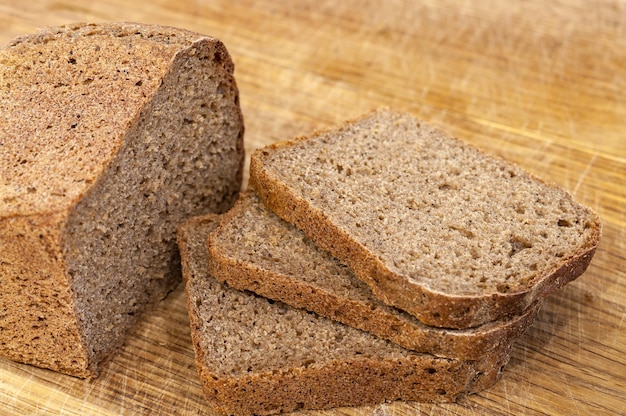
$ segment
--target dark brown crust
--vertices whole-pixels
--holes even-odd
[[[407,311],[428,325],[451,328],[468,328],[521,314],[532,304],[576,278],[585,271],[595,252],[601,233],[601,224],[594,212],[595,221],[593,225],[596,232],[579,252],[572,253],[564,259],[558,268],[545,271],[544,275],[536,280],[536,285],[525,290],[502,293],[491,293],[480,296],[454,296],[430,290],[388,270],[381,261],[344,231],[329,220],[325,213],[312,207],[286,184],[270,174],[264,167],[265,160],[275,149],[290,148],[295,143],[309,138],[303,137],[274,144],[255,151],[251,157],[249,186],[257,192],[265,204],[279,216],[299,228],[322,248],[345,263],[356,275],[371,287],[375,295],[386,303]]]
[[[507,359],[497,360],[477,382],[469,375],[475,372],[474,364],[466,362],[443,366],[435,363],[429,364],[427,360],[416,359],[405,361],[390,360],[373,362],[369,360],[331,363],[318,367],[285,369],[277,374],[268,373],[228,379],[216,379],[205,372],[202,382],[209,402],[219,413],[243,415],[267,415],[304,409],[314,409],[319,410],[340,407],[370,405],[397,400],[428,402],[455,402],[466,395],[488,388],[498,380]]]
[[[494,350],[506,350],[532,324],[540,306],[539,302],[532,305],[521,315],[508,319],[491,323],[470,330],[451,330],[428,326],[403,319],[380,308],[374,309],[362,302],[340,296],[328,290],[320,289],[301,280],[294,279],[287,275],[235,258],[236,253],[225,253],[210,234],[208,241],[208,248],[210,260],[210,272],[216,279],[240,290],[250,290],[262,296],[281,301],[294,307],[314,311],[320,315],[366,331],[393,342],[405,348],[451,358],[475,360]],[[243,193],[233,208],[223,216],[222,224],[226,224],[234,218],[240,209],[245,209],[245,200],[251,196]]]
[[[2,288],[0,292],[0,303],[6,312],[0,320],[0,354],[13,360],[81,377],[91,377],[96,374],[94,366],[89,365],[87,353],[79,331],[77,319],[73,309],[72,296],[64,259],[59,248],[61,236],[65,221],[62,215],[52,214],[47,216],[0,218],[0,244],[2,248],[0,255],[0,275],[2,279]]]
[[[395,400],[432,401],[440,402],[455,401],[467,394],[478,392],[488,388],[498,381],[510,356],[510,347],[485,355],[478,361],[463,361],[439,358],[431,355],[416,354],[403,359],[360,359],[319,363],[304,367],[288,367],[278,370],[229,376],[223,376],[207,366],[204,359],[206,352],[201,349],[199,328],[206,317],[200,316],[197,308],[194,281],[200,277],[192,274],[192,262],[196,261],[190,252],[190,241],[204,223],[216,228],[218,219],[214,214],[190,219],[179,227],[178,234],[191,328],[192,339],[196,353],[196,364],[207,401],[218,414],[263,415],[302,409],[323,409],[342,406],[355,406]]]
[[[211,228],[219,226],[220,216],[215,214],[208,214],[203,216],[193,217],[186,221],[177,228],[177,242],[181,258],[181,266],[187,309],[190,321],[190,331],[195,353],[195,364],[204,386],[204,379],[203,375],[204,369],[204,356],[205,352],[200,346],[200,336],[201,318],[198,313],[196,306],[192,304],[194,297],[192,290],[193,283],[196,276],[193,275],[193,269],[191,263],[193,261],[190,255],[190,234],[204,224]]]

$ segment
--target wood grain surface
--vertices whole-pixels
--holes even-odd
[[[583,276],[548,299],[535,324],[517,344],[502,379],[492,388],[456,404],[391,403],[369,407],[335,409],[303,415],[609,415],[626,413],[626,11],[625,1],[552,0],[504,1],[425,0],[421,1],[249,0],[232,1],[170,0],[40,0],[16,1],[0,0],[0,44],[40,27],[79,21],[136,21],[172,25],[212,35],[224,41],[234,59],[246,126],[247,153],[258,147],[332,125],[376,107],[391,106],[411,112],[488,151],[496,153],[569,190],[578,201],[595,209],[604,221],[603,238],[592,264]],[[137,329],[117,356],[106,364],[100,379],[85,381],[0,359],[0,415],[180,415],[209,414],[195,370],[183,293],[179,287]]]

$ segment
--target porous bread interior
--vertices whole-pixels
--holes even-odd
[[[242,290],[249,290],[263,296],[311,311],[389,340],[405,348],[447,357],[474,359],[484,356],[487,351],[506,348],[530,325],[538,309],[535,305],[519,316],[493,321],[477,327],[463,330],[453,330],[426,325],[408,313],[385,304],[373,294],[369,286],[356,277],[350,270],[327,252],[321,249],[300,230],[280,218],[265,206],[254,192],[243,192],[230,211],[224,215],[219,228],[210,235],[208,242],[213,266],[211,270],[216,279]]]
[[[179,227],[178,234],[196,362],[207,400],[219,414],[266,414],[310,408],[315,409],[376,403],[389,400],[450,401],[466,394],[487,388],[497,381],[509,357],[509,349],[485,355],[476,361],[455,360],[411,352],[355,329],[250,293],[236,290],[217,282],[210,274],[210,257],[207,248],[207,234],[218,225],[218,216],[209,215],[190,219]]]
[[[388,269],[433,290],[452,295],[478,295],[513,292],[527,288],[570,256],[580,255],[599,228],[596,218],[585,208],[575,203],[565,191],[537,180],[515,165],[487,155],[407,116],[381,110],[342,128],[271,149],[264,154],[264,169],[292,189],[331,221],[377,256]]]
[[[337,296],[355,301],[375,304],[382,308],[390,311],[394,309],[375,299],[368,285],[356,278],[352,272],[328,253],[318,248],[315,243],[299,230],[279,218],[264,205],[254,192],[246,192],[241,196],[233,209],[222,223],[220,229],[211,235],[212,245],[223,256],[233,261],[256,266],[262,269],[289,276],[328,290]],[[416,318],[406,316],[412,320]]]
[[[226,67],[231,62],[221,44],[206,42],[189,53],[184,52],[177,55],[152,101],[143,109],[135,126],[128,132],[123,145],[105,173],[72,212],[67,224],[64,248],[77,312],[85,341],[90,347],[91,359],[96,363],[121,343],[125,334],[146,306],[159,300],[177,283],[180,275],[175,236],[176,226],[188,216],[210,211],[221,212],[229,208],[240,185],[240,170],[243,156],[242,139],[243,130],[236,87]]]
[[[203,324],[199,340],[200,348],[207,352],[204,356],[206,365],[216,374],[223,376],[234,376],[283,370],[289,368],[305,368],[317,364],[322,365],[336,361],[372,359],[399,359],[408,357],[410,353],[383,340],[345,325],[318,317],[315,313],[292,308],[282,303],[229,288],[212,279],[197,285],[195,289],[196,303],[200,315],[213,317]],[[431,356],[434,366],[437,360]],[[442,358],[441,363],[448,362]]]
[[[208,262],[206,246],[206,230],[213,226],[195,223],[187,229],[187,247],[192,278],[188,283],[195,310],[202,319],[197,339],[200,350],[206,352],[203,356],[204,364],[216,374],[222,376],[235,376],[245,374],[277,371],[288,368],[305,368],[315,365],[339,361],[366,359],[400,359],[414,356],[433,360],[434,366],[439,359],[442,364],[450,361],[414,353],[364,332],[321,317],[313,313],[290,307],[280,302],[275,302],[247,291],[239,291],[217,281],[208,274]]]

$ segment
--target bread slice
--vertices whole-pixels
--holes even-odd
[[[565,190],[543,182],[515,165],[489,155],[405,114],[381,109],[336,129],[258,149],[252,156],[250,184],[274,212],[303,231],[322,248],[341,260],[386,303],[403,309],[428,325],[455,328],[472,327],[523,313],[530,305],[583,273],[593,256],[601,235],[601,224],[597,214],[575,202]]]
[[[208,243],[211,275],[232,287],[242,290],[250,290],[262,296],[281,301],[295,307],[313,311],[320,315],[369,332],[409,349],[441,356],[470,360],[479,359],[491,351],[507,349],[532,323],[540,307],[536,303],[521,315],[465,330],[451,330],[425,325],[412,316],[398,309],[386,305],[373,295],[369,287],[354,276],[352,272],[327,253],[321,250],[298,229],[278,217],[267,208],[253,191],[242,194],[231,210],[224,215],[220,227],[209,236]]]
[[[509,350],[486,355],[479,360],[469,361],[442,358],[410,351],[367,333],[303,310],[232,288],[219,282],[210,276],[206,246],[207,235],[218,225],[219,217],[209,215],[190,219],[179,228],[178,237],[197,367],[207,400],[213,409],[221,414],[263,415],[302,409],[318,409],[379,403],[398,399],[418,401],[453,401],[466,394],[483,390],[495,383],[508,359]]]
[[[176,226],[190,215],[224,211],[232,205],[241,185],[243,158],[243,124],[231,59],[220,40],[168,27],[123,23],[78,24],[40,30],[37,34],[17,38],[0,51],[0,144],[0,273],[2,285],[0,292],[0,356],[81,377],[95,377],[98,363],[114,351],[145,308],[163,298],[180,280],[180,266],[175,239]]]

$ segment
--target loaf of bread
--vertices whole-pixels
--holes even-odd
[[[219,216],[209,215],[190,219],[179,228],[178,237],[197,367],[206,397],[213,410],[220,414],[251,415],[264,415],[301,409],[318,409],[379,403],[398,399],[418,401],[453,401],[466,394],[486,389],[497,381],[509,356],[509,349],[487,354],[479,360],[459,360],[442,358],[410,351],[359,330],[299,309],[221,284],[209,275],[209,261],[206,244],[208,234],[218,225]]]
[[[601,235],[601,222],[595,213],[577,203],[561,188],[543,182],[515,165],[484,153],[406,114],[381,109],[336,129],[258,149],[251,157],[250,183],[271,210],[300,229],[319,246],[336,257],[371,287],[375,295],[386,303],[404,310],[428,325],[453,328],[467,328],[520,314],[535,302],[583,273],[593,256]]]
[[[122,344],[124,337],[143,311],[164,297],[180,281],[180,264],[175,240],[176,226],[190,215],[225,211],[232,205],[241,185],[243,158],[243,126],[233,64],[223,44],[216,39],[174,28],[136,24],[115,23],[107,24],[80,24],[44,29],[35,34],[15,39],[0,51],[0,243],[0,356],[81,377],[97,376],[98,364]]]
[[[295,307],[313,311],[320,315],[369,332],[406,348],[445,357],[469,360],[479,359],[494,350],[507,350],[532,323],[540,305],[535,304],[521,315],[485,324],[476,328],[462,330],[446,329],[425,325],[414,317],[398,309],[386,305],[374,296],[367,285],[355,277],[352,272],[327,253],[321,250],[299,230],[279,218],[267,208],[254,192],[244,192],[240,197],[233,208],[224,215],[220,225],[208,238],[210,274],[218,280],[240,290],[250,290],[262,296],[284,302]]]

